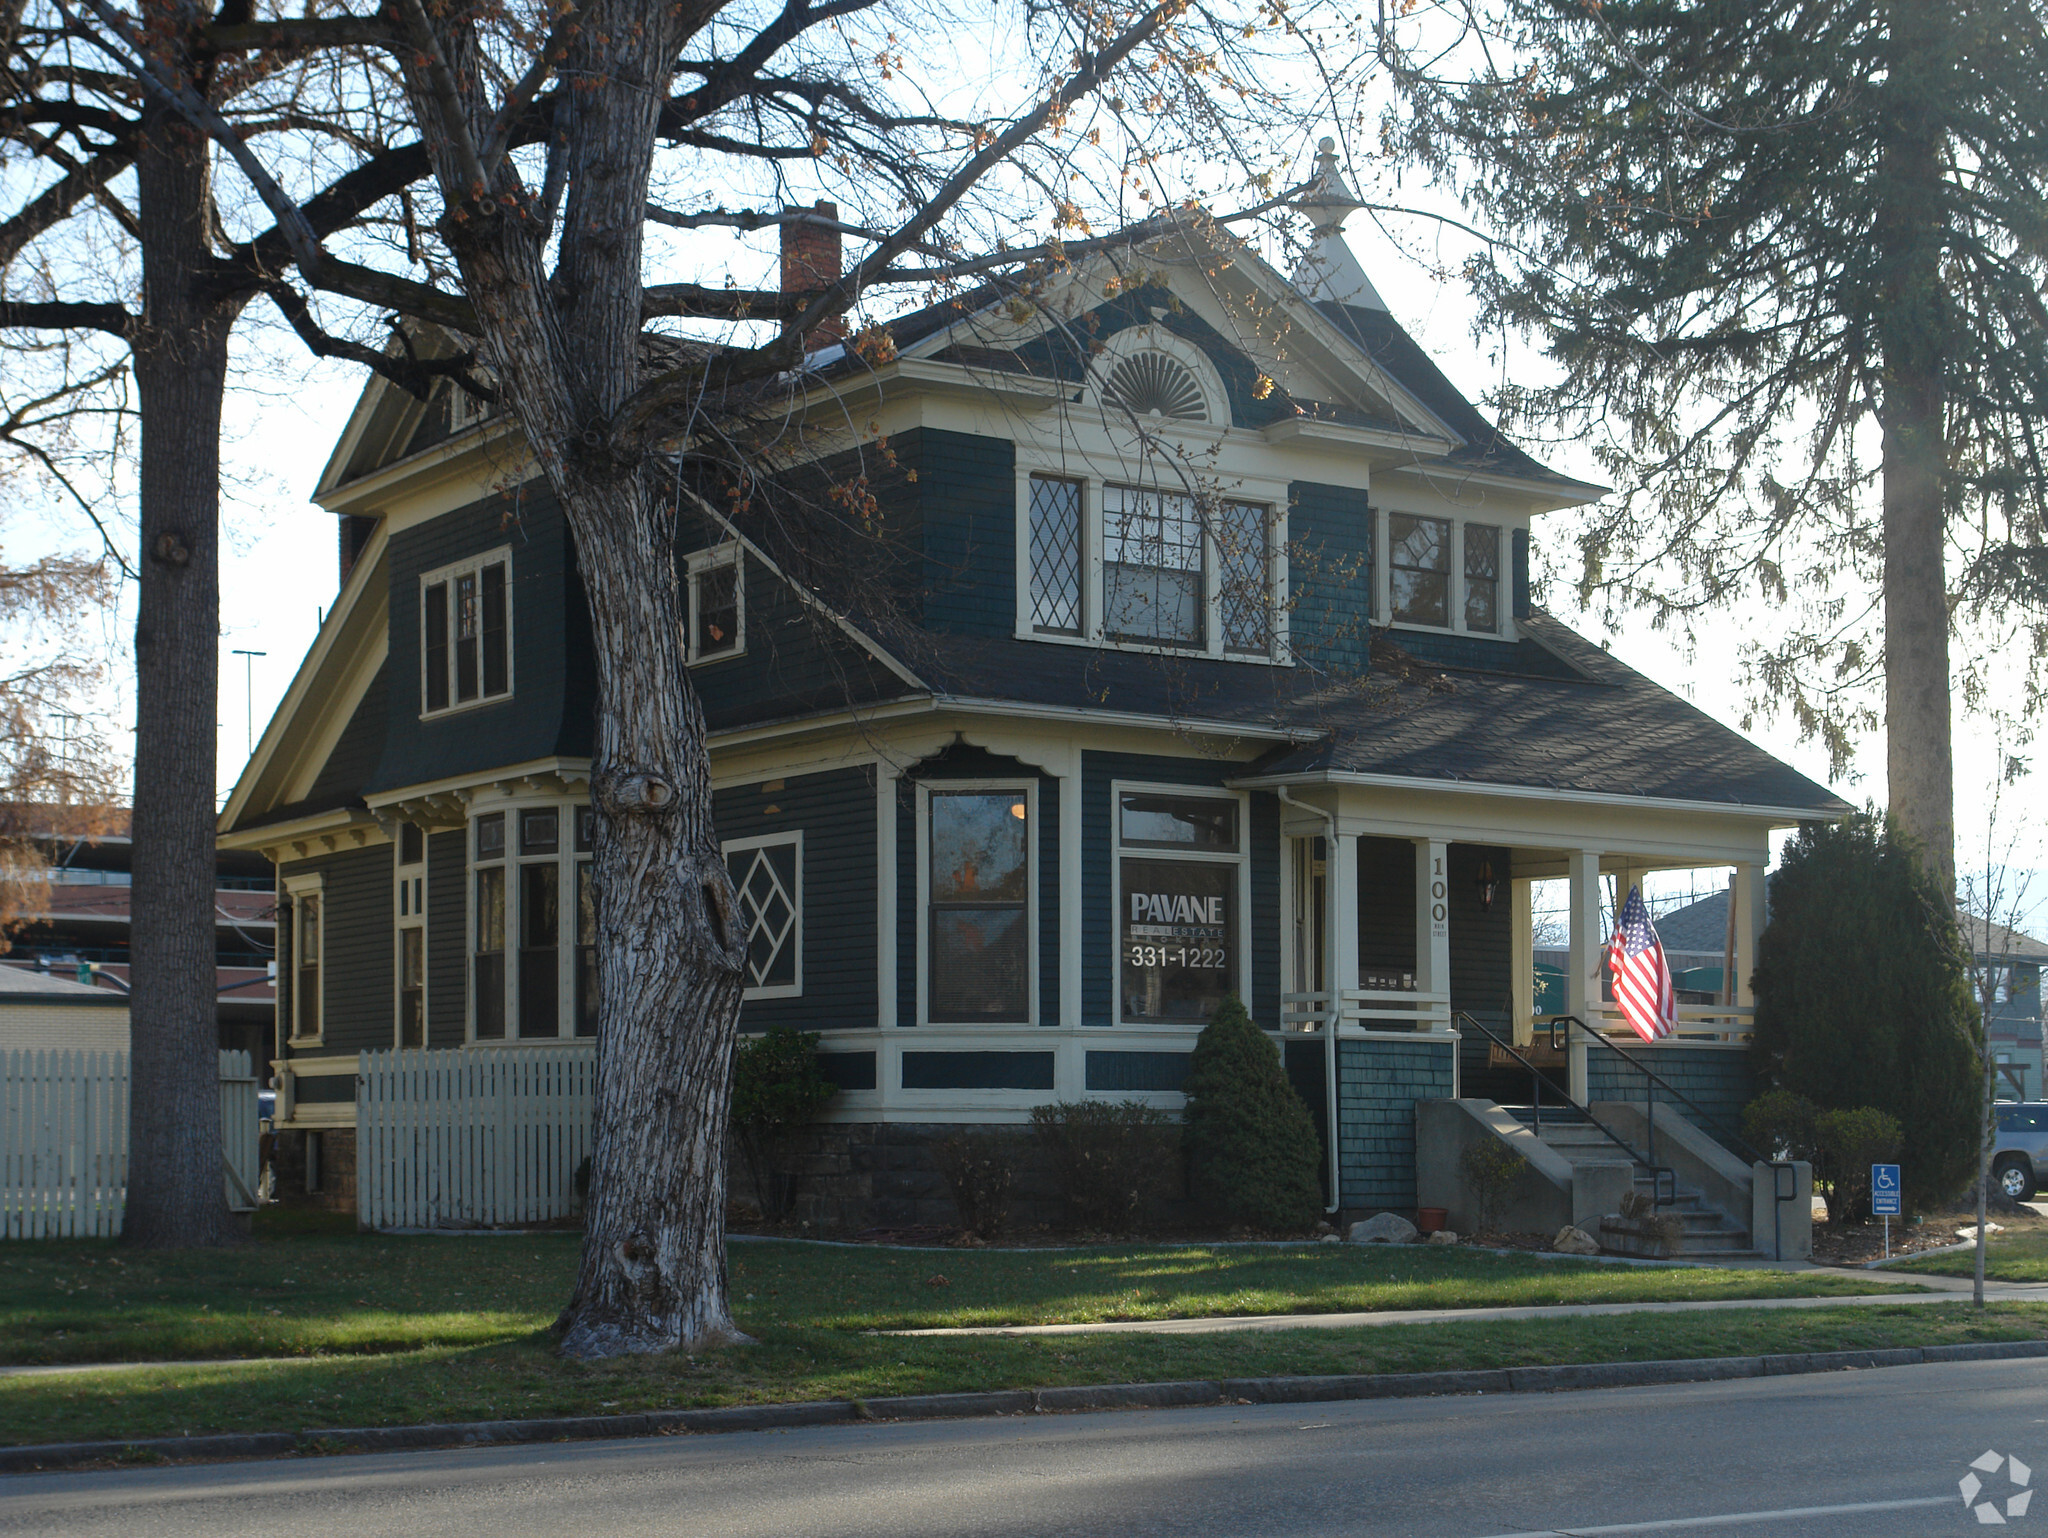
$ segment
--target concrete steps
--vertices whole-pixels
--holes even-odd
[[[1502,1108],[1533,1129],[1544,1143],[1572,1164],[1630,1161],[1636,1164],[1635,1187],[1646,1195],[1657,1196],[1657,1180],[1643,1160],[1621,1146],[1583,1115],[1565,1108],[1544,1107],[1539,1124],[1531,1106]],[[1721,1258],[1758,1256],[1748,1231],[1729,1222],[1721,1212],[1707,1206],[1696,1188],[1678,1187],[1673,1201],[1660,1208],[1660,1213],[1678,1218],[1684,1227],[1684,1237],[1676,1253],[1679,1258]]]

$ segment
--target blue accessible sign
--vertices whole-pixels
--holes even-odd
[[[1900,1169],[1897,1164],[1874,1164],[1871,1169],[1872,1215],[1883,1216],[1902,1215]]]

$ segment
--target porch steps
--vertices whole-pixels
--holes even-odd
[[[1662,1213],[1679,1218],[1686,1232],[1676,1255],[1686,1258],[1734,1258],[1759,1256],[1747,1231],[1730,1223],[1721,1212],[1707,1206],[1697,1188],[1678,1186],[1674,1202],[1660,1209]],[[1538,1125],[1532,1106],[1501,1107],[1535,1130],[1544,1143],[1570,1162],[1613,1163],[1623,1151],[1584,1114],[1573,1109],[1545,1106]],[[1645,1195],[1655,1195],[1656,1178],[1638,1158],[1634,1184]]]

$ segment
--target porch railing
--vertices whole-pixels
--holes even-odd
[[[1373,989],[1348,989],[1339,991],[1337,1010],[1340,1023],[1378,1030],[1408,1030],[1420,1032],[1447,1032],[1452,1024],[1448,993]],[[1282,1028],[1291,1031],[1318,1031],[1329,1018],[1331,1008],[1329,992],[1284,993],[1281,997]]]
[[[1675,1039],[1735,1043],[1748,1043],[1753,1035],[1754,1009],[1747,1005],[1702,1005],[1680,1004],[1676,1008],[1677,1030]],[[1588,1024],[1602,1037],[1620,1033],[1635,1034],[1617,1007],[1606,1002],[1590,1006]]]

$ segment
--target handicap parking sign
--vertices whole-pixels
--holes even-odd
[[[1874,1164],[1871,1168],[1872,1214],[1879,1216],[1902,1215],[1900,1169],[1897,1164]]]

